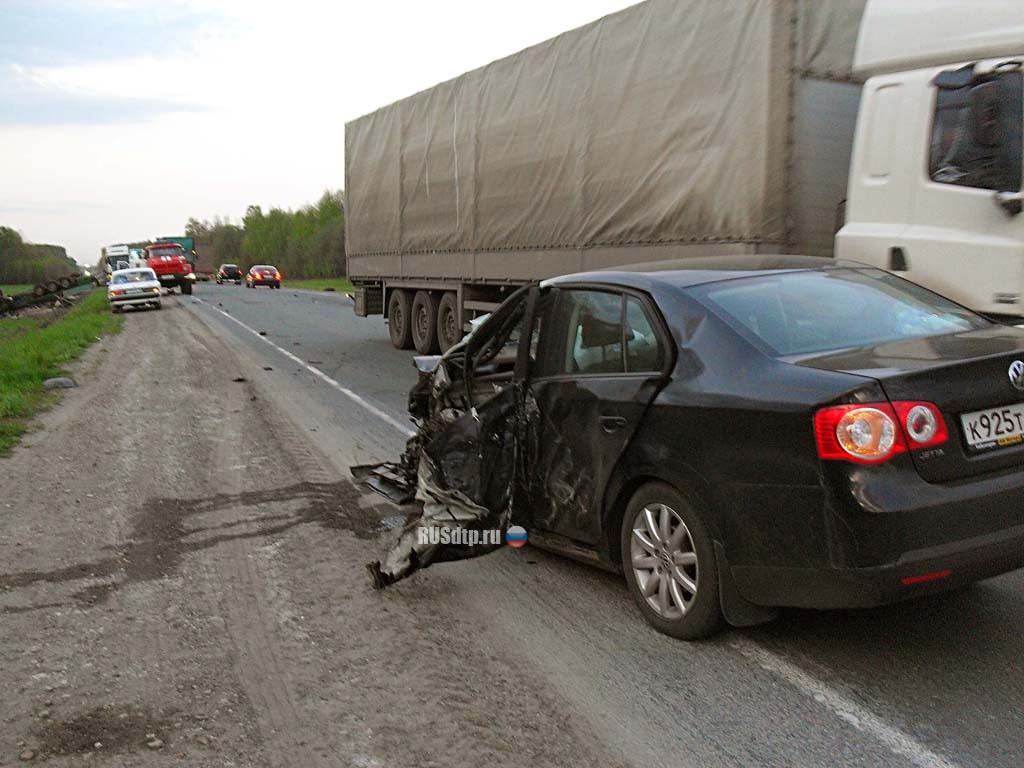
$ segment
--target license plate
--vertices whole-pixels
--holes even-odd
[[[961,416],[961,422],[968,444],[973,450],[978,451],[1014,446],[1024,443],[1024,403],[1009,406],[970,413]]]

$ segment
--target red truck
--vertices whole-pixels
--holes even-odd
[[[162,286],[169,289],[178,287],[182,294],[191,294],[195,276],[181,245],[176,243],[164,242],[146,246],[146,265],[154,270]]]

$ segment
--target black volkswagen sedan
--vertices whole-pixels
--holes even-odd
[[[622,572],[643,616],[657,629],[680,638],[704,637],[722,624],[748,625],[769,619],[775,606],[826,608],[875,606],[969,583],[1024,566],[1024,330],[993,323],[941,296],[882,270],[828,259],[759,256],[663,263],[560,277],[522,289],[443,358],[418,359],[425,380],[410,396],[410,411],[420,422],[419,449],[433,467],[434,496],[485,509],[529,530],[530,541]]]

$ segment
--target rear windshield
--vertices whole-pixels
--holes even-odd
[[[991,323],[966,309],[925,289],[879,270],[869,269],[830,269],[784,273],[761,277],[743,278],[700,286],[693,291],[735,328],[754,337],[777,356],[788,356],[863,347],[906,339],[942,335],[986,327]]]
[[[119,273],[113,276],[113,281],[115,284],[139,282],[152,281],[156,279],[155,274],[149,269]]]

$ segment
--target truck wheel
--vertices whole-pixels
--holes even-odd
[[[437,333],[439,348],[442,353],[446,352],[453,346],[459,342],[463,336],[462,323],[458,313],[457,293],[453,292],[446,292],[441,299],[438,310]]]
[[[411,322],[412,309],[409,292],[402,289],[392,290],[388,303],[388,322],[390,338],[393,346],[398,349],[410,349],[413,345]]]
[[[182,283],[181,282],[180,287],[181,293],[184,295],[192,295],[192,286],[191,282],[186,281]]]
[[[415,296],[412,307],[412,329],[413,341],[416,351],[423,355],[433,354],[437,351],[438,337],[437,327],[438,315],[438,298],[429,291],[418,291]]]

